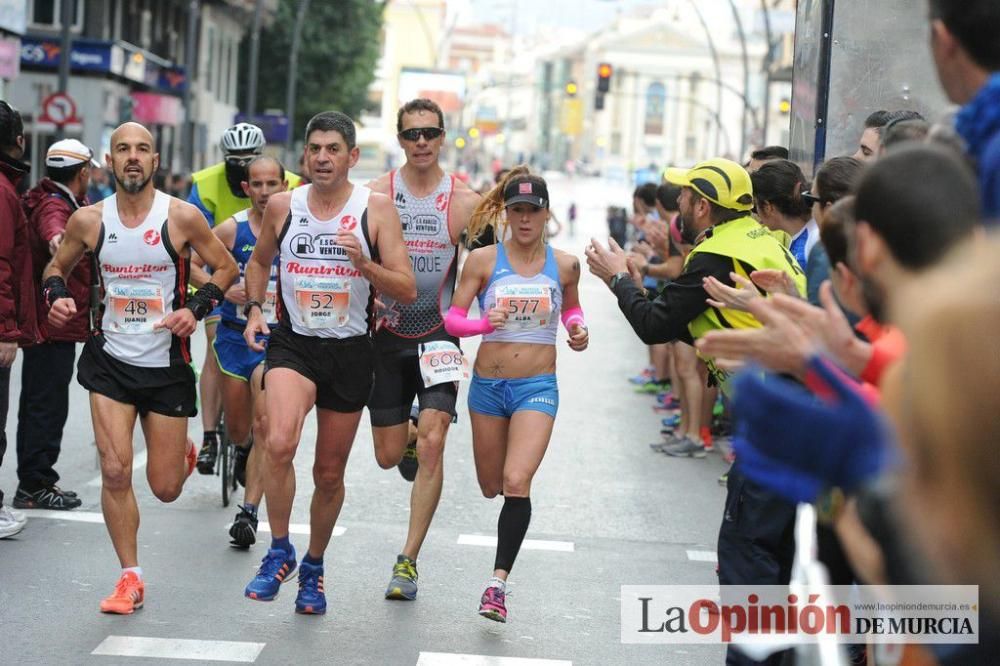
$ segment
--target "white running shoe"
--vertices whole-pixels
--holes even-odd
[[[23,512],[11,510],[8,506],[0,506],[0,539],[14,536],[23,530],[27,522],[27,518]]]

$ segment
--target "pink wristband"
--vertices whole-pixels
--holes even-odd
[[[578,324],[586,329],[586,323],[582,309],[578,306],[575,307],[568,309],[562,311],[561,320],[566,329],[569,330],[573,324]]]
[[[487,318],[472,320],[468,318],[468,313],[467,309],[463,309],[455,306],[451,306],[445,318],[444,323],[446,331],[450,334],[459,337],[468,337],[490,333],[495,330]]]

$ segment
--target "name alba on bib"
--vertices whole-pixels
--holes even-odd
[[[509,314],[507,319],[504,328],[515,330],[525,330],[546,327],[551,320],[552,312],[552,299],[550,287],[542,284],[513,284],[511,285],[498,285],[495,290],[496,306]]]

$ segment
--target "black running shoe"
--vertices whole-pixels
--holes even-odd
[[[218,452],[218,442],[215,436],[206,436],[197,458],[197,468],[200,474],[205,475],[210,475],[214,473]]]
[[[248,548],[255,543],[258,523],[258,518],[241,506],[229,531],[232,540],[231,545],[241,548]]]
[[[57,487],[53,485],[30,492],[18,486],[12,505],[17,509],[26,509],[70,510],[79,507],[83,502],[77,497],[71,497],[63,492]]]
[[[416,437],[408,442],[402,458],[397,466],[402,477],[409,482],[414,482],[419,466],[416,448]]]
[[[246,447],[235,446],[234,474],[236,479],[240,486],[246,488],[246,471],[247,463],[253,443],[252,439]]]

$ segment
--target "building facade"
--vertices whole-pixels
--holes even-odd
[[[49,121],[42,103],[59,88],[58,71],[61,56],[62,2],[73,2],[71,71],[66,91],[74,104],[79,122],[65,126],[65,135],[79,139],[99,153],[106,153],[112,129],[125,120],[134,120],[151,128],[161,159],[161,169],[179,174],[188,158],[196,169],[219,160],[218,138],[237,113],[236,89],[241,70],[238,45],[251,27],[256,0],[26,0],[26,30],[21,40],[19,75],[6,86],[6,98],[23,113],[33,178],[42,176],[45,150],[56,139],[56,129]],[[277,0],[265,0],[263,7],[269,21],[277,9]],[[190,86],[190,116],[185,112],[185,94]],[[192,141],[188,141],[185,122],[190,120]],[[194,34],[194,42],[189,50],[188,34]]]

